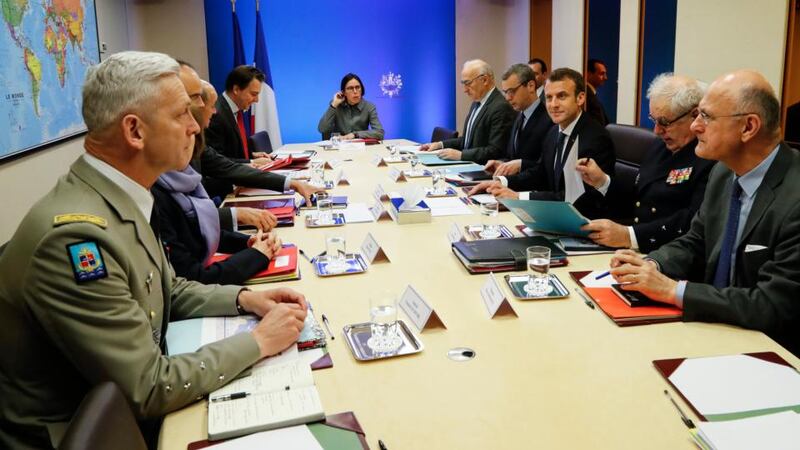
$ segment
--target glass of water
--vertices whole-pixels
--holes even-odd
[[[395,145],[390,145],[386,147],[388,151],[390,156],[393,158],[397,155],[397,146]]]
[[[481,238],[488,239],[494,239],[500,237],[500,227],[495,221],[499,211],[499,203],[496,201],[489,201],[480,203],[480,211],[482,219],[482,229],[480,233]]]
[[[388,292],[379,292],[370,297],[370,311],[371,335],[367,342],[368,347],[377,354],[388,354],[394,352],[402,345],[402,341],[397,331],[397,297]]]
[[[334,148],[338,148],[341,142],[341,133],[337,132],[332,132],[330,138],[330,142],[331,144]]]
[[[441,196],[446,194],[446,190],[444,181],[445,177],[444,173],[441,169],[437,169],[432,171],[432,191],[433,195]]]
[[[330,233],[326,235],[326,256],[327,264],[326,268],[329,273],[339,273],[343,272],[347,269],[346,254],[346,238],[340,233]]]
[[[409,154],[407,158],[407,159],[411,166],[411,170],[410,174],[415,175],[417,174],[417,166],[419,163],[419,159],[417,155],[413,154]]]
[[[525,288],[526,293],[533,297],[540,297],[545,296],[550,293],[551,289],[549,281],[550,251],[549,247],[539,246],[532,246],[527,248],[527,252],[528,282]]]
[[[316,195],[317,213],[317,217],[318,223],[324,225],[333,223],[332,200],[330,196],[327,192],[319,192],[314,195]]]
[[[311,177],[310,184],[320,187],[324,187],[324,173],[325,161],[311,161],[310,166],[310,172]]]

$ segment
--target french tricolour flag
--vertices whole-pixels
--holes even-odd
[[[251,109],[253,124],[253,128],[256,132],[261,131],[267,131],[269,135],[273,148],[277,149],[282,145],[275,94],[271,73],[267,49],[261,17],[258,7],[256,13],[256,37],[254,57],[254,66],[264,73],[265,77],[258,103],[254,104]]]

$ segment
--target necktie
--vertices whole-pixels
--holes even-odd
[[[243,154],[244,159],[250,159],[248,147],[247,142],[247,138],[244,123],[243,113],[240,109],[237,113],[237,123],[242,144]]]
[[[733,183],[727,221],[720,253],[713,282],[714,287],[721,289],[730,285],[732,257],[735,251],[736,244],[735,240],[737,235],[741,205],[740,197],[742,190],[738,180],[734,179]]]
[[[560,186],[560,182],[563,174],[564,145],[566,140],[568,136],[564,133],[559,133],[559,137],[556,146],[556,154],[554,168],[554,191],[558,191]]]
[[[472,135],[472,129],[473,123],[478,107],[480,106],[480,102],[473,102],[469,114],[467,125],[465,132],[464,149],[470,148],[471,141]]]
[[[511,150],[510,159],[516,159],[516,155],[518,154],[518,140],[520,131],[523,127],[524,119],[524,113],[519,113],[519,114],[513,125],[512,130],[512,146]]]

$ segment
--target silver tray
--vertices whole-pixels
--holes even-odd
[[[305,216],[305,221],[306,227],[311,228],[334,227],[340,226],[344,226],[346,222],[344,214],[339,212],[332,213],[333,222],[328,224],[322,224],[318,223],[317,215],[315,214],[307,213]]]
[[[371,336],[371,322],[348,325],[343,328],[343,333],[346,341],[354,357],[360,361],[369,361],[407,355],[421,352],[424,348],[422,342],[415,337],[403,320],[398,319],[397,324],[398,332],[403,341],[400,347],[392,353],[376,355],[367,345],[367,341]]]
[[[432,172],[430,170],[426,169],[422,169],[418,168],[417,170],[413,172],[410,170],[404,170],[403,173],[406,178],[419,178],[430,177],[432,176]]]

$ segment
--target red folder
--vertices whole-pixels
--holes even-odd
[[[586,287],[579,281],[591,271],[568,272],[573,279],[594,301],[607,316],[619,326],[628,326],[680,321],[682,317],[682,309],[665,304],[664,306],[650,306],[632,307],[628,305],[609,287]]]
[[[293,164],[293,157],[289,156],[285,158],[276,159],[269,163],[259,167],[259,170],[264,171],[271,171],[284,168]]]
[[[281,281],[291,279],[295,279],[298,277],[291,277],[291,274],[297,274],[297,268],[298,250],[295,245],[287,244],[270,260],[268,267],[264,270],[252,276],[245,284],[262,283],[274,281]],[[210,260],[209,265],[218,262],[227,260],[232,255],[228,254],[214,254]],[[277,261],[283,256],[288,256],[288,263],[280,267],[276,267]]]

